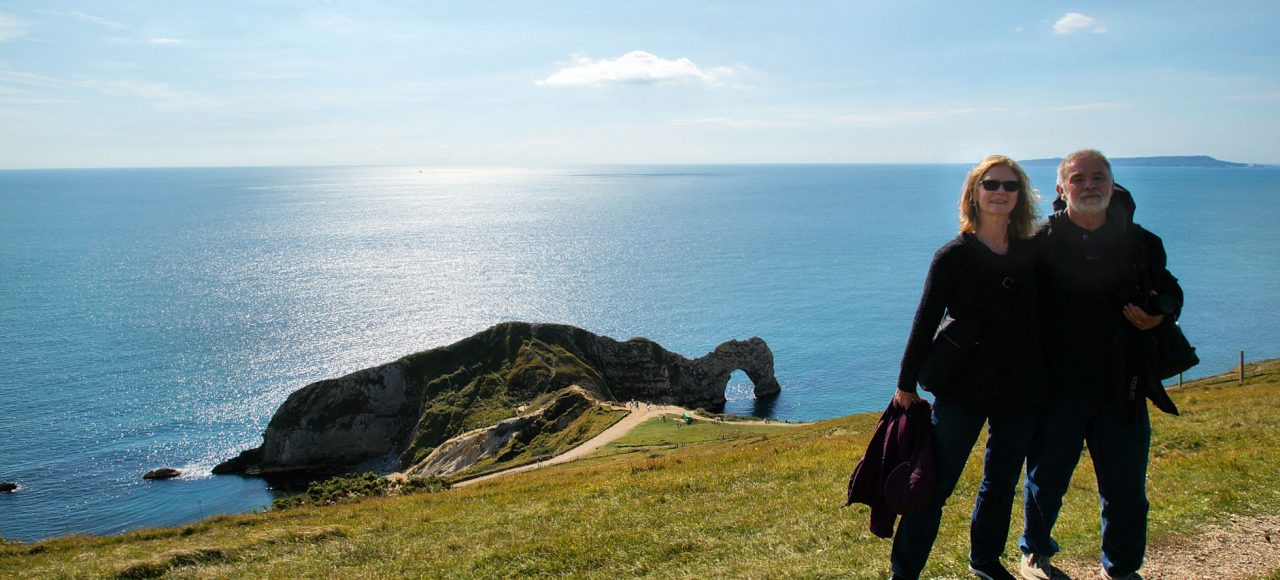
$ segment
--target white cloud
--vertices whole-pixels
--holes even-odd
[[[27,34],[28,22],[4,13],[0,13],[0,42],[4,42],[19,39]]]
[[[546,78],[535,82],[541,86],[598,86],[606,84],[650,84],[668,82],[700,82],[708,84],[718,84],[721,79],[734,74],[734,70],[727,67],[716,67],[704,70],[687,58],[671,60],[662,58],[647,52],[637,50],[625,54],[618,58],[593,60],[584,56],[577,56],[575,66],[564,68]]]
[[[1070,12],[1059,19],[1053,26],[1054,33],[1060,35],[1065,35],[1083,32],[1099,33],[1103,33],[1107,31],[1096,19],[1086,15],[1074,12]]]

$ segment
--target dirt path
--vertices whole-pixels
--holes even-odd
[[[1191,578],[1249,578],[1270,577],[1280,571],[1280,515],[1231,516],[1229,524],[1208,526],[1197,532],[1176,538],[1170,542],[1148,547],[1144,565],[1140,572],[1147,580],[1179,580]],[[1097,578],[1099,566],[1098,562],[1066,561],[1059,564],[1063,570],[1073,578]]]
[[[671,405],[648,405],[641,403],[639,409],[613,405],[612,409],[629,411],[628,415],[598,435],[569,451],[550,459],[454,483],[453,487],[466,486],[498,477],[568,462],[587,456],[630,432],[634,428],[647,420],[665,415],[682,415],[686,414],[704,421],[715,420],[685,408]],[[743,425],[801,425],[798,423],[787,423],[775,421],[732,421],[724,424]]]

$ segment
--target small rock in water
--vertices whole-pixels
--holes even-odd
[[[171,479],[181,475],[181,471],[171,468],[159,468],[147,472],[143,477],[144,479],[153,480]]]
[[[19,488],[18,484],[13,482],[0,482],[0,493],[8,493],[17,491]]]

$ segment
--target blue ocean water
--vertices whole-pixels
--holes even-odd
[[[29,540],[70,533],[103,533],[186,522],[217,513],[246,511],[268,506],[273,495],[259,480],[208,474],[214,464],[256,444],[272,413],[288,394],[306,384],[459,340],[503,320],[563,322],[620,339],[643,335],[689,357],[701,356],[724,340],[760,336],[773,347],[783,395],[767,407],[752,401],[750,382],[739,372],[730,383],[728,411],[806,421],[881,409],[893,390],[901,352],[932,252],[956,233],[955,203],[966,165],[852,165],[848,166],[642,166],[551,169],[288,168],[0,171],[0,479],[23,485],[17,494],[0,494],[0,537]],[[1278,222],[1279,169],[1117,168],[1117,179],[1135,192],[1139,221],[1164,237],[1172,269],[1187,293],[1183,324],[1204,360],[1193,376],[1227,371],[1242,349],[1249,359],[1280,356],[1280,247],[1272,230]],[[144,482],[141,473],[160,466],[178,467],[188,474],[169,482]],[[1036,168],[1032,180],[1051,198],[1054,168]]]

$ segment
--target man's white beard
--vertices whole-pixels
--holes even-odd
[[[1068,207],[1072,212],[1084,215],[1088,215],[1105,213],[1109,205],[1111,198],[1108,194],[1101,197],[1101,203],[1089,204],[1078,204],[1074,202],[1070,196],[1067,196],[1067,201]]]

